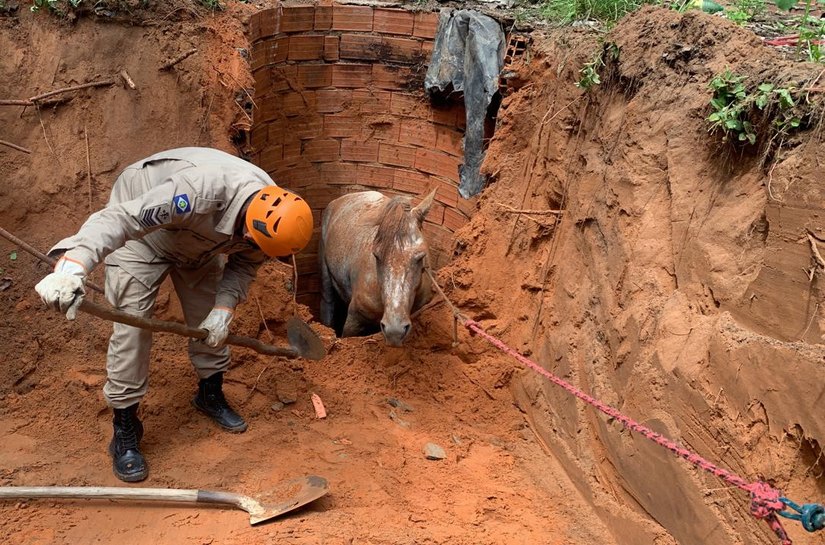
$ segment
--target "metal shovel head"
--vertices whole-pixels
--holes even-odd
[[[298,355],[304,358],[312,360],[320,360],[326,355],[326,351],[321,340],[315,332],[303,321],[295,317],[290,317],[287,322],[287,335],[290,345],[297,351]]]
[[[265,493],[255,496],[261,510],[255,509],[249,509],[251,525],[259,524],[294,510],[324,496],[328,493],[328,481],[322,477],[311,475],[280,483],[277,487]]]

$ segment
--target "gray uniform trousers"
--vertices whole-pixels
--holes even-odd
[[[131,247],[137,244],[145,246],[140,250],[149,250],[141,241],[131,241],[128,245],[117,250],[112,256],[117,265],[107,259],[105,279],[106,298],[116,309],[146,318],[152,317],[159,288],[166,276],[170,275],[182,307],[187,325],[196,328],[213,308],[217,288],[223,273],[223,259],[218,255],[200,269],[182,268],[160,257],[148,261]],[[107,353],[107,380],[103,389],[106,401],[113,408],[125,408],[140,401],[147,391],[152,332],[115,322]],[[230,361],[229,347],[211,348],[201,341],[189,340],[189,357],[199,377],[203,379],[228,368]]]

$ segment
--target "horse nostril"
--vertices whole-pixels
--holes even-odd
[[[411,326],[412,325],[408,323],[403,326],[403,336],[406,337],[410,330]]]
[[[384,322],[382,320],[380,323],[380,328],[382,332],[382,333],[386,333],[386,327]]]

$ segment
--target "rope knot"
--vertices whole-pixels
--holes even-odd
[[[779,491],[766,482],[758,481],[747,486],[751,496],[751,513],[756,517],[762,519],[768,518],[780,511],[784,509],[785,505],[781,500],[781,495]]]

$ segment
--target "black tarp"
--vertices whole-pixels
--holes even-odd
[[[460,169],[459,193],[465,198],[470,198],[482,190],[486,182],[479,172],[484,156],[484,125],[489,106],[499,88],[499,75],[502,67],[505,45],[505,36],[500,24],[490,17],[474,11],[445,9],[441,11],[431,59],[424,83],[426,91],[431,95],[446,96],[453,92],[463,92],[466,115],[466,127],[463,144],[464,162]]]

